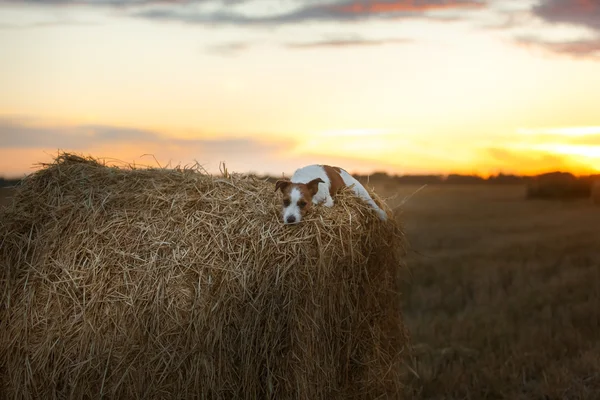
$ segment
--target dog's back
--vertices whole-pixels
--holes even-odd
[[[295,171],[291,179],[292,182],[299,183],[306,183],[316,178],[320,178],[324,182],[319,184],[319,189],[317,193],[313,198],[314,204],[325,202],[329,206],[333,205],[332,197],[341,189],[346,186],[351,187],[356,195],[365,201],[375,209],[382,220],[387,220],[387,214],[376,204],[362,184],[344,169],[337,167],[327,165],[313,164],[301,168]]]

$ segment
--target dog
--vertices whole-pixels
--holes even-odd
[[[282,216],[284,224],[292,224],[299,223],[310,210],[312,205],[323,203],[327,208],[334,205],[333,196],[344,187],[351,187],[354,193],[370,205],[377,213],[381,220],[387,220],[387,213],[376,204],[362,184],[346,171],[340,168],[326,165],[309,165],[296,170],[291,178],[278,180],[275,185],[275,192],[279,190],[283,193],[283,205]]]

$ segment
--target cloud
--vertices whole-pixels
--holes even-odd
[[[207,52],[215,54],[228,56],[237,54],[252,47],[251,43],[245,42],[231,42],[229,43],[223,43],[214,45],[207,47]]]
[[[542,145],[563,146],[567,147],[572,146],[578,147],[585,146],[593,147],[600,146],[600,126],[590,126],[588,127],[554,128],[546,129],[529,129],[521,130],[519,138],[521,142],[530,145]]]
[[[63,20],[45,21],[41,21],[29,23],[0,23],[0,29],[18,29],[39,28],[43,28],[59,26],[63,27],[66,26],[85,26],[100,25],[96,22],[84,21],[76,21],[61,19]]]
[[[544,40],[540,38],[527,36],[517,37],[517,41],[520,45],[527,46],[532,46],[557,54],[567,55],[571,57],[578,58],[600,59],[600,36],[596,39],[585,39],[559,42]]]
[[[131,6],[157,5],[166,4],[185,4],[203,1],[206,0],[0,0],[0,3],[13,4],[25,4],[51,6],[71,6],[69,5],[78,6],[80,5],[91,6],[126,7]]]
[[[435,11],[448,9],[467,8],[480,7],[484,5],[481,1],[459,0],[405,0],[380,0],[370,1],[358,0],[332,7],[341,13],[360,14],[378,14],[398,12],[414,12],[421,13],[427,11]]]
[[[596,0],[541,0],[531,8],[530,14],[546,25],[553,27],[557,30],[566,26],[580,30],[579,37],[559,40],[555,39],[551,40],[541,34],[529,35],[521,35],[516,38],[517,43],[521,45],[537,47],[549,52],[579,58],[600,59],[600,2]]]
[[[591,173],[597,170],[593,166],[584,162],[580,162],[578,158],[565,154],[555,154],[548,151],[532,149],[516,149],[500,147],[485,148],[481,154],[482,161],[480,166],[482,170],[487,169],[491,171],[501,171],[505,173],[532,174],[537,174],[560,170],[565,171],[575,171],[578,173]]]
[[[197,10],[182,9],[178,7],[144,10],[133,15],[151,20],[174,21],[191,24],[234,25],[276,25],[293,24],[309,22],[354,22],[375,19],[383,19],[406,18],[419,16],[424,17],[428,12],[453,10],[484,7],[485,3],[481,0],[353,0],[349,1],[320,4],[310,2],[290,11],[283,12],[267,15],[252,15],[222,9],[210,12],[201,12]]]
[[[534,6],[532,10],[533,14],[550,23],[562,23],[585,26],[594,30],[600,31],[600,2],[597,0],[543,0],[538,5]]]
[[[24,124],[18,120],[6,119],[0,119],[0,147],[19,148],[36,148],[43,147],[66,148],[80,150],[101,144],[115,144],[130,143],[142,145],[146,143],[165,145],[173,147],[192,148],[198,148],[211,152],[222,152],[230,153],[275,151],[287,144],[283,142],[273,143],[266,143],[249,138],[234,137],[222,139],[199,139],[169,138],[152,131],[102,125],[80,125],[72,127],[58,127]]]
[[[396,39],[392,38],[384,39],[349,38],[348,38],[344,39],[329,39],[311,42],[293,43],[289,43],[284,46],[293,49],[327,48],[340,48],[362,46],[368,47],[392,44],[404,44],[412,42],[410,39]]]
[[[481,162],[478,168],[483,169],[485,164],[504,171],[528,173],[538,173],[556,170],[575,171],[579,173],[586,173],[596,171],[600,168],[600,126],[565,126],[561,127],[519,128],[515,135],[507,136],[501,145],[492,145],[483,147],[480,156]]]
[[[587,136],[571,138],[569,141],[569,143],[577,145],[596,146],[600,146],[600,134],[595,134],[597,135],[587,135]]]
[[[48,147],[82,149],[96,144],[110,142],[152,142],[160,140],[159,136],[155,133],[148,131],[97,125],[82,125],[74,127],[56,127],[35,125],[19,119],[0,119],[0,147],[18,148],[39,147]]]
[[[164,165],[172,160],[177,163],[181,162],[185,164],[192,163],[196,160],[214,169],[221,161],[229,161],[243,170],[248,170],[251,165],[276,164],[276,160],[285,149],[290,148],[293,144],[283,140],[266,142],[247,137],[234,136],[217,138],[170,138],[153,131],[100,125],[81,125],[69,127],[32,124],[31,121],[7,118],[1,118],[0,123],[0,149],[15,151],[39,150],[52,151],[59,149],[67,151],[84,152],[92,151],[104,153],[108,152],[112,157],[128,159],[137,158],[147,153],[155,155]]]
[[[498,163],[502,166],[506,167],[523,166],[536,166],[532,168],[543,169],[547,169],[549,165],[552,168],[559,168],[565,166],[566,163],[563,157],[554,154],[536,153],[529,151],[521,151],[504,148],[488,148],[485,152],[494,163]]]
[[[154,131],[102,125],[53,126],[44,121],[26,118],[0,118],[0,159],[4,161],[0,166],[0,176],[4,175],[12,177],[21,176],[38,168],[40,162],[50,162],[58,150],[93,156],[110,162],[156,166],[157,161],[161,166],[178,165],[192,165],[197,161],[210,173],[219,173],[219,163],[224,161],[231,172],[253,172],[278,176],[284,173],[288,176],[299,166],[317,163],[326,163],[342,166],[352,172],[370,173],[379,170],[393,172],[398,170],[398,165],[380,160],[376,161],[360,159],[348,156],[335,155],[330,152],[318,153],[307,151],[295,151],[299,143],[289,140],[276,139],[267,142],[249,137],[189,138],[171,138]]]
[[[599,153],[600,143],[600,126],[564,126],[562,127],[528,128],[521,128],[517,130],[518,136],[514,138],[514,142],[531,149],[551,148],[555,154],[582,154],[589,157],[596,157],[593,155]]]

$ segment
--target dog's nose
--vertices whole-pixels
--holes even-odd
[[[287,217],[286,222],[287,223],[294,223],[296,220],[295,216],[291,215]]]

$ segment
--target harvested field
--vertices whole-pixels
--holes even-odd
[[[404,316],[414,346],[412,379],[407,386],[407,399],[597,399],[600,392],[600,348],[598,341],[600,330],[600,213],[586,198],[568,201],[525,200],[525,187],[520,185],[487,186],[483,185],[432,185],[421,190],[402,206],[400,215],[413,251],[408,260],[410,275],[403,288]],[[397,200],[387,201],[392,207],[417,190],[420,186],[400,186],[384,195],[398,194]]]
[[[0,207],[6,206],[9,205],[12,200],[13,190],[14,189],[8,188],[0,188]]]
[[[405,253],[403,232],[395,222],[381,223],[368,206],[346,192],[332,209],[322,208],[298,226],[284,226],[279,219],[279,199],[270,183],[238,175],[212,177],[190,170],[136,170],[109,168],[93,160],[66,154],[27,179],[16,191],[14,205],[0,212],[0,296],[0,398],[239,398],[314,399],[399,397],[402,390],[402,359],[408,338],[402,322],[398,285]]]
[[[593,204],[595,204],[600,205],[600,181],[594,181],[591,188],[591,193],[590,197]]]

